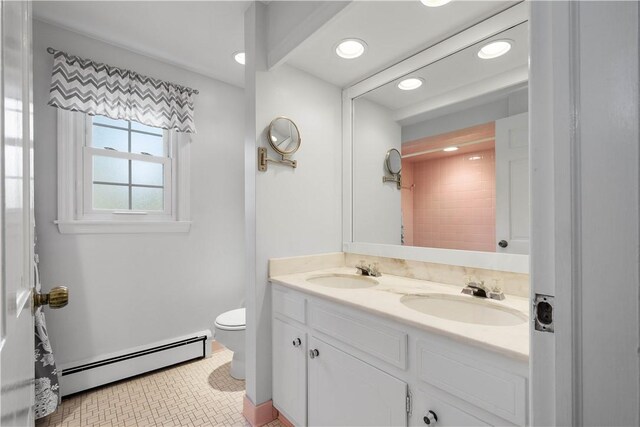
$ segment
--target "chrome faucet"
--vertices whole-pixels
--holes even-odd
[[[359,274],[365,276],[380,277],[381,275],[380,271],[379,270],[378,263],[369,264],[367,265],[364,260],[361,260],[359,265],[356,265],[355,268],[358,269]]]
[[[468,282],[462,290],[463,294],[471,295],[476,297],[487,298],[489,291],[484,285],[484,281],[479,282]]]
[[[498,285],[497,280],[493,288],[490,288],[485,285],[483,281],[473,281],[469,278],[465,278],[466,286],[460,291],[464,294],[471,295],[475,297],[484,298],[488,298],[498,300],[504,300],[505,296],[503,292]]]

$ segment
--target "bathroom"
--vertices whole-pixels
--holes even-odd
[[[3,2],[3,68],[22,72],[4,74],[3,273],[0,364],[2,425],[319,425],[639,425],[640,387],[638,299],[638,2],[408,0],[404,1],[132,1],[57,1]],[[181,97],[167,124],[127,111],[108,112],[100,102],[82,110],[68,100],[95,89],[104,65],[144,85],[147,77]],[[36,366],[33,372],[33,341],[17,340],[33,328],[34,316],[26,307],[32,293],[36,312]],[[80,66],[87,86],[79,90],[70,68]],[[30,106],[29,114],[9,106],[14,97]],[[31,387],[9,387],[20,381],[36,382],[36,397]],[[131,108],[152,103],[134,98]],[[33,186],[21,184],[30,175]]]

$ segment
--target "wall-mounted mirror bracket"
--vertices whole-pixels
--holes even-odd
[[[287,159],[283,154],[281,160],[268,158],[267,152],[267,148],[263,147],[258,147],[258,171],[267,171],[267,166],[269,162],[287,165],[296,168],[297,166],[297,160],[293,160]]]
[[[399,172],[398,174],[394,174],[391,176],[383,176],[382,181],[383,179],[383,183],[390,182],[395,182],[399,191],[402,187],[401,180],[401,175]]]

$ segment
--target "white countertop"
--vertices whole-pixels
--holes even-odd
[[[477,346],[518,360],[527,362],[529,358],[529,321],[513,326],[496,326],[475,324],[449,320],[419,312],[403,305],[400,300],[404,295],[442,294],[460,296],[462,287],[384,274],[380,277],[373,278],[380,283],[372,288],[347,289],[326,287],[308,282],[307,279],[318,275],[335,274],[356,274],[356,268],[341,267],[270,277],[271,282],[309,294],[359,309],[430,332],[440,334],[464,343]],[[482,303],[498,305],[516,311],[529,318],[530,303],[527,298],[506,295],[506,299],[499,301],[482,299]],[[465,296],[476,301],[477,297]]]

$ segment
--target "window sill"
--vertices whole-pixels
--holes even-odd
[[[192,221],[100,221],[80,220],[78,221],[53,221],[58,227],[60,234],[128,234],[151,233],[189,233]]]

